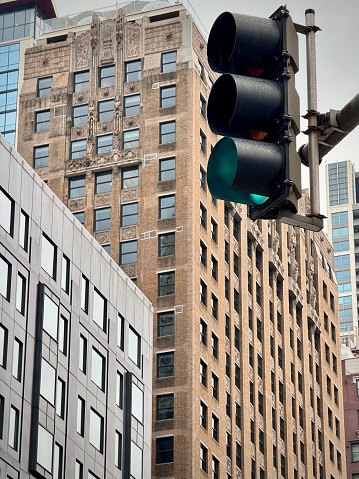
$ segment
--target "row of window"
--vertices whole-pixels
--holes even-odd
[[[115,65],[107,65],[99,68],[98,81],[98,88],[114,86],[116,77],[116,69]],[[128,82],[141,80],[142,76],[142,67],[141,60],[134,60],[125,63],[125,82]],[[89,70],[79,71],[74,73],[74,92],[79,92],[89,90],[90,74]],[[165,73],[176,69],[177,51],[171,51],[161,53],[161,72]],[[37,93],[37,97],[45,97],[51,95],[52,81],[52,76],[39,78],[38,82]]]

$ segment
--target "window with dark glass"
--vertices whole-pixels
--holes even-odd
[[[60,418],[64,419],[65,405],[65,396],[66,392],[65,390],[66,386],[65,381],[58,377],[57,379],[56,394],[56,413]]]
[[[207,306],[207,286],[205,282],[201,279],[200,282],[200,299],[201,303],[205,306]]]
[[[134,94],[136,95],[125,96],[124,99],[124,116],[132,116],[139,115],[140,111],[140,94]]]
[[[7,356],[8,336],[8,330],[1,323],[0,325],[0,366],[6,369],[7,361]]]
[[[127,130],[123,132],[123,149],[126,149],[137,148],[140,146],[139,139],[139,129],[134,129],[132,130]]]
[[[15,337],[13,347],[13,353],[12,372],[12,376],[19,381],[21,381],[22,371],[22,364],[23,348],[23,344],[19,339]]]
[[[207,189],[207,174],[203,167],[201,165],[200,168],[200,186],[205,192]]]
[[[133,241],[121,242],[120,245],[120,263],[121,265],[128,264],[137,263],[138,251],[138,244],[137,240],[131,240]]]
[[[48,166],[49,154],[49,145],[41,145],[43,146],[38,146],[34,147],[34,160],[33,158],[34,164],[34,168],[37,168],[44,167]]]
[[[161,72],[167,72],[172,71],[176,69],[176,63],[177,53],[176,51],[172,51],[170,52],[166,52],[161,54]]]
[[[160,107],[163,108],[168,107],[175,106],[176,102],[176,86],[174,85],[170,85],[172,86],[161,87],[160,92]]]
[[[200,151],[204,154],[206,154],[207,140],[206,136],[202,130],[200,130]]]
[[[219,355],[219,340],[217,336],[213,331],[212,333],[212,354],[214,358],[218,359]]]
[[[204,97],[200,94],[200,113],[205,119],[206,117],[207,107],[207,103]]]
[[[206,404],[202,401],[200,401],[200,425],[205,429],[207,429],[207,425],[208,419],[207,420],[208,414],[208,408]]]
[[[77,159],[86,156],[86,139],[83,139],[79,140],[71,141],[71,159]]]
[[[174,436],[169,436],[167,437],[161,437],[156,439],[156,464],[170,463],[174,462]]]
[[[174,376],[174,353],[173,351],[171,352],[161,353],[157,354],[157,378],[167,377],[171,377]]]
[[[20,415],[19,411],[15,406],[11,405],[10,409],[9,422],[9,432],[8,443],[10,447],[16,451],[18,450],[19,440],[19,423]]]
[[[68,325],[68,321],[65,317],[61,315],[59,321],[58,341],[59,347],[59,351],[63,353],[66,357],[67,353],[67,349]]]
[[[99,87],[106,87],[113,86],[115,83],[115,65],[111,65],[109,66],[101,67],[99,70]]]
[[[219,380],[218,376],[214,375],[216,374],[212,372],[212,394],[214,398],[218,400],[219,394]]]
[[[212,436],[217,442],[219,438],[219,419],[216,415],[212,413]]]
[[[70,287],[70,260],[63,253],[62,257],[62,261],[61,280],[61,288],[67,293],[69,293]]]
[[[168,394],[156,395],[156,420],[164,420],[173,419],[174,417],[174,396],[173,392]]]
[[[112,208],[109,207],[105,208],[97,209],[95,210],[94,221],[94,231],[98,231],[107,230],[111,228],[111,209]]]
[[[207,246],[202,242],[204,241],[200,241],[200,261],[202,265],[206,267],[207,265]]]
[[[218,226],[214,219],[212,217],[211,219],[211,238],[216,244],[218,240]]]
[[[141,60],[133,60],[135,61],[126,62],[125,67],[125,80],[126,82],[135,81],[141,80]]]
[[[121,206],[121,225],[122,227],[134,225],[137,225],[138,221],[138,204],[137,202],[135,203],[131,203],[125,204]]]
[[[87,104],[83,105],[74,106],[72,110],[73,120],[73,126],[75,127],[79,126],[86,125],[88,120],[88,105]]]
[[[139,170],[137,166],[132,167],[122,168],[122,189],[126,189],[137,188],[138,186],[138,182]]]
[[[88,313],[89,301],[89,280],[83,275],[82,274],[81,283],[81,309],[86,313]]]
[[[70,177],[69,180],[69,198],[76,198],[85,196],[85,187],[86,179],[85,175],[79,175],[81,176]]]
[[[212,292],[211,299],[211,312],[212,316],[216,319],[218,319],[218,298]]]
[[[123,382],[124,382],[123,378],[123,374],[118,371],[117,370],[116,385],[116,405],[122,409],[123,405]]]
[[[175,194],[170,194],[172,195],[168,195],[159,197],[159,218],[161,219],[174,217],[176,212],[175,201]]]
[[[19,235],[19,244],[26,252],[28,249],[29,227],[29,217],[22,209],[20,213]]]
[[[87,340],[84,336],[80,335],[79,348],[79,369],[85,374],[86,374],[87,364]]]
[[[174,311],[165,311],[167,312],[162,312],[157,314],[158,328],[158,337],[169,336],[174,335],[175,333],[175,316]]]
[[[175,274],[174,270],[169,272],[158,273],[158,296],[164,296],[171,295],[175,294]]]
[[[113,135],[111,134],[107,134],[109,135],[105,135],[99,136],[97,138],[97,154],[103,154],[107,153],[112,152],[113,142]]]
[[[200,469],[207,473],[208,467],[208,450],[202,443],[200,446]]]
[[[35,132],[39,132],[46,131],[50,130],[50,110],[45,110],[41,111],[35,112]]]
[[[77,92],[85,91],[89,89],[89,71],[87,70],[85,71],[79,72],[75,72],[74,75],[74,91]]]
[[[159,255],[161,257],[174,255],[175,253],[175,232],[169,232],[171,233],[167,233],[158,235]]]
[[[161,159],[159,163],[159,181],[163,181],[175,179],[175,157],[171,158]]]
[[[37,82],[37,95],[38,97],[49,96],[51,95],[52,77],[47,77],[43,78],[39,78]]]
[[[176,141],[176,122],[174,119],[173,121],[163,122],[165,123],[160,123],[160,134],[159,143],[162,144],[166,144],[171,143]]]
[[[211,274],[214,280],[215,278],[216,282],[218,278],[218,262],[216,258],[212,255],[211,256]]]
[[[100,122],[113,120],[114,108],[114,101],[115,100],[111,99],[110,100],[106,100],[104,101],[98,102],[98,121]]]
[[[203,204],[201,202],[200,204],[200,222],[201,226],[205,229],[207,228],[207,210]]]

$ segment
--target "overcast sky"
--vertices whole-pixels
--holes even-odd
[[[359,92],[359,30],[358,26],[359,12],[359,0],[353,0],[297,0],[288,0],[287,7],[295,23],[305,24],[305,10],[310,8],[315,10],[316,24],[321,29],[316,36],[318,89],[318,109],[322,114],[332,109],[340,109]],[[190,5],[201,21],[208,33],[214,21],[221,12],[227,11],[263,17],[269,17],[281,4],[278,0],[191,0]],[[322,163],[348,159],[354,163],[359,172],[359,127],[358,127],[325,157]],[[54,0],[59,16],[112,5],[117,2],[111,0]],[[307,107],[305,36],[300,34],[300,70],[296,77],[296,87],[301,99],[301,114],[305,115]],[[321,210],[325,215],[325,184],[322,180],[321,191]],[[297,137],[297,147],[306,142],[305,134]],[[301,130],[306,130],[306,120],[302,119]],[[308,180],[304,174],[303,187],[308,187]],[[324,180],[324,166],[321,166],[321,176]],[[188,0],[183,0],[183,5],[188,5]]]

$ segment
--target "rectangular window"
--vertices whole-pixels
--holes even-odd
[[[158,337],[169,336],[171,336],[175,334],[175,316],[174,311],[169,311],[165,312],[162,312],[157,314],[158,327]]]
[[[172,233],[169,233],[158,235],[158,241],[159,251],[158,253],[159,257],[170,256],[175,255],[175,232],[170,232]]]
[[[174,461],[174,439],[173,435],[168,437],[162,437],[156,439],[156,464],[173,463]]]
[[[29,227],[29,217],[25,212],[21,210],[20,214],[19,235],[19,244],[27,253],[28,249]],[[1,200],[0,198],[0,202],[1,204]],[[0,216],[1,218],[1,214],[0,212]],[[1,195],[1,190],[0,193]]]
[[[138,244],[137,240],[132,240],[134,241],[121,242],[120,245],[120,263],[121,265],[137,263],[138,251]]]
[[[207,326],[206,322],[202,319],[200,321],[200,342],[205,346],[207,346]]]
[[[134,383],[132,381],[132,394],[131,413],[133,417],[141,423],[143,423],[143,414],[144,398],[144,394],[142,390]]]
[[[140,111],[140,94],[136,94],[136,95],[125,96],[124,99],[124,115],[125,117],[139,115]]]
[[[134,167],[123,168],[122,171],[122,189],[127,189],[136,188],[138,187],[138,183],[139,171],[138,166],[134,166]]]
[[[81,176],[70,177],[69,180],[69,198],[75,198],[84,197],[85,195],[85,185],[86,179],[85,175],[79,175]]]
[[[200,383],[205,387],[207,387],[207,364],[202,360],[200,360]]]
[[[217,245],[218,237],[218,226],[214,219],[212,217],[211,220],[211,238]]]
[[[161,353],[157,354],[157,378],[167,377],[171,377],[174,376],[174,352],[169,352],[165,353]]]
[[[55,368],[48,363],[43,357],[41,363],[41,370],[40,389],[40,393],[43,398],[51,404],[55,406],[55,399],[56,377],[56,372]]]
[[[115,66],[113,65],[109,65],[111,66],[100,67],[99,72],[99,88],[113,86],[115,83]]]
[[[49,154],[49,145],[40,145],[42,146],[38,146],[34,147],[34,159],[33,157],[34,164],[34,168],[37,168],[44,167],[48,166]]]
[[[122,458],[122,434],[118,431],[116,429],[115,434],[115,466],[119,469],[121,470]]]
[[[87,125],[88,119],[88,106],[89,105],[85,104],[84,105],[80,105],[76,106],[73,107],[72,112],[73,124],[72,122],[73,127],[81,126],[83,125]]]
[[[219,347],[219,342],[218,338],[214,332],[212,332],[212,354],[214,358],[218,359],[219,355],[219,350],[218,345]]]
[[[207,248],[205,244],[201,241],[200,242],[200,260],[201,264],[205,267],[207,266]]]
[[[128,149],[137,148],[140,146],[139,139],[139,129],[134,129],[132,130],[127,130],[123,132],[123,149]]]
[[[200,401],[200,424],[203,428],[207,430],[207,425],[208,409],[207,405],[202,401]]]
[[[98,450],[103,454],[104,440],[104,419],[98,412],[91,408],[90,411],[90,417],[89,438],[89,442]]]
[[[85,139],[81,139],[79,140],[71,141],[71,158],[72,160],[80,158],[86,156],[86,141]]]
[[[240,332],[239,328],[235,325],[234,327],[235,343],[234,342],[235,347],[239,352],[240,348]]]
[[[160,134],[159,143],[162,144],[166,144],[171,143],[176,141],[176,123],[173,119],[173,121],[163,122],[165,123],[160,123]]]
[[[79,72],[75,72],[74,75],[74,89],[75,93],[88,90],[89,88],[89,71],[87,70],[85,71]]]
[[[207,210],[201,202],[200,204],[200,224],[205,230],[207,227]]]
[[[213,278],[213,279],[217,281],[218,277],[218,262],[216,258],[212,255],[211,256],[211,274]]]
[[[1,366],[5,369],[6,369],[7,361],[7,357],[8,337],[8,331],[1,323],[0,325],[0,366]]]
[[[128,226],[137,225],[138,223],[138,204],[137,202],[135,203],[128,203],[121,206],[121,226],[124,227]]]
[[[96,153],[99,154],[104,154],[112,152],[113,142],[113,135],[111,134],[107,135],[98,136],[97,139],[97,149]]]
[[[201,165],[200,168],[200,186],[205,192],[207,189],[207,174],[203,167]]]
[[[169,272],[159,273],[158,276],[158,296],[164,296],[171,295],[175,294],[175,274],[174,270]]]
[[[200,469],[207,473],[208,467],[208,450],[202,443],[200,446]]]
[[[15,337],[14,343],[13,346],[13,353],[12,372],[12,376],[21,382],[22,370],[22,364],[23,348],[23,344],[19,339]]]
[[[9,446],[15,450],[16,451],[18,450],[19,436],[19,410],[12,405],[11,405],[10,409],[9,424],[9,433],[8,442]]]
[[[203,118],[206,118],[207,105],[206,101],[202,95],[200,93],[200,113]]]
[[[118,371],[117,370],[116,387],[116,403],[118,407],[123,408],[123,374]]]
[[[170,86],[162,87],[160,90],[160,107],[162,108],[171,107],[176,105],[176,88],[175,84]]]
[[[0,295],[1,295],[8,301],[10,301],[11,291],[11,276],[12,268],[11,264],[7,261],[1,255],[0,258]]]
[[[112,172],[110,171],[103,171],[105,172],[96,173],[95,178],[95,193],[98,194],[110,192],[112,188]]]
[[[70,288],[70,260],[63,253],[62,260],[61,283],[61,287],[68,295]]]
[[[219,435],[219,418],[215,415],[212,412],[212,436],[218,443]]]
[[[50,96],[51,94],[52,80],[52,76],[48,77],[40,78],[38,80],[37,97],[43,97]]]
[[[161,54],[161,72],[167,72],[172,71],[176,69],[176,63],[177,53],[176,51],[172,51],[170,52],[166,52]]]
[[[93,321],[97,324],[105,331],[106,331],[107,321],[107,302],[103,295],[95,289],[94,288],[93,307]]]
[[[59,350],[61,352],[66,356],[67,354],[67,344],[68,326],[68,322],[66,318],[61,315],[60,317],[59,324],[58,338]]]
[[[60,418],[64,419],[65,408],[66,392],[66,386],[65,381],[58,377],[57,379],[56,396],[56,413]]]
[[[206,154],[206,146],[207,140],[206,136],[202,130],[200,130],[200,151],[204,154]]]
[[[161,219],[174,217],[176,213],[175,198],[175,194],[170,194],[172,195],[168,195],[159,197],[159,218]]]
[[[141,60],[133,60],[135,61],[126,62],[125,67],[125,81],[128,82],[141,80]]]
[[[140,367],[141,361],[141,337],[133,328],[129,327],[128,346],[128,356],[136,365],[136,366]]]
[[[75,469],[75,479],[83,479],[83,464],[79,461],[76,458]]]
[[[0,188],[0,226],[4,228],[6,232],[13,236],[14,218],[14,201],[4,192]]]
[[[45,294],[44,299],[43,323],[43,328],[53,339],[58,340],[58,323],[59,307],[50,297]]]
[[[105,389],[106,366],[106,362],[105,357],[101,354],[94,348],[92,348],[92,352],[91,373],[91,379],[100,389],[104,391]]]
[[[111,228],[111,209],[112,208],[108,207],[106,208],[96,209],[95,212],[94,231],[98,231],[107,230]]]
[[[86,313],[88,313],[89,299],[89,280],[83,275],[82,274],[81,283],[81,309]]]
[[[98,121],[101,122],[108,121],[112,121],[113,119],[114,107],[114,101],[112,98],[111,100],[107,100],[99,102],[98,103]]]
[[[87,340],[84,336],[80,335],[79,352],[79,369],[85,374],[86,374],[87,364]]]
[[[212,372],[212,394],[214,398],[218,400],[219,394],[219,380],[218,376],[214,375],[216,374]]]
[[[157,395],[156,398],[156,420],[164,420],[173,419],[174,417],[174,395],[175,394],[171,393],[169,394]]]
[[[50,130],[50,110],[45,110],[41,111],[35,112],[35,132],[39,132],[46,131]]]
[[[165,181],[175,179],[175,157],[171,158],[161,159],[159,163],[159,181]]]
[[[218,299],[212,292],[211,299],[211,313],[213,317],[217,320],[218,320]]]
[[[207,286],[202,279],[201,281],[200,279],[200,299],[201,303],[205,306],[207,306]]]

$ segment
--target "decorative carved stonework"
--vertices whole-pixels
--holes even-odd
[[[89,168],[94,168],[104,166],[127,165],[135,165],[141,163],[141,161],[135,154],[132,150],[125,150],[118,153],[106,155],[99,155],[95,157],[86,156],[86,157],[74,160],[67,161],[67,171],[68,173],[81,170],[86,170]],[[136,190],[135,196],[137,199],[137,190]]]
[[[98,123],[97,128],[97,132],[98,134],[105,133],[111,133],[113,130],[113,121],[106,121],[104,122]]]
[[[86,180],[88,183],[92,183],[93,181],[94,175],[93,171],[90,170],[86,172]]]
[[[99,36],[99,26],[100,24],[98,15],[94,14],[92,17],[91,32],[90,30],[91,36],[91,45],[92,49],[95,49],[97,47]]]
[[[151,78],[153,76],[158,77],[156,76],[160,75],[161,71],[160,67],[155,67],[157,68],[152,68],[144,71],[143,73],[143,77],[146,78]]]
[[[76,39],[74,43],[75,51],[75,70],[88,67],[88,60],[91,54],[90,47],[90,35],[87,31],[86,33],[80,36]]]
[[[126,240],[133,239],[137,237],[137,227],[135,226],[131,226],[129,227],[125,227],[121,228],[121,240]]]
[[[88,91],[84,91],[82,92],[74,93],[73,98],[73,104],[75,105],[85,103],[89,102],[88,101]]]
[[[129,202],[137,199],[138,195],[137,189],[132,189],[122,190],[121,195],[121,203],[124,202]]]
[[[105,193],[105,194],[96,195],[95,198],[95,205],[96,207],[110,204],[111,199],[111,195],[109,193]]]
[[[131,278],[137,277],[137,264],[131,264],[129,265],[122,265],[121,267],[124,272]]]
[[[121,98],[118,96],[115,97],[114,106],[114,133],[118,135],[121,130],[121,123],[122,111],[121,107],[122,105]]]
[[[123,31],[124,17],[123,12],[124,11],[120,10],[116,19],[116,39],[119,44],[121,44],[123,40],[123,35],[124,37]]]
[[[110,242],[110,231],[108,230],[104,230],[106,231],[95,232],[94,235],[95,239],[101,244],[106,244]]]
[[[138,26],[131,26],[127,25],[126,32],[126,57],[136,57],[140,56],[140,27]]]
[[[132,117],[127,117],[124,119],[124,123],[123,128],[125,129],[138,127],[139,125],[139,117],[137,116],[130,116]]]
[[[62,100],[66,101],[67,91],[67,87],[60,87],[58,88],[53,88],[51,91],[51,101],[54,102],[58,102],[61,100]]]
[[[37,96],[36,92],[33,92],[29,93],[22,93],[20,96],[20,102],[25,101],[32,100],[36,98],[37,98]]]
[[[131,82],[125,83],[124,88],[124,94],[128,94],[140,92],[140,85],[141,85],[139,81],[135,81]]]
[[[107,86],[109,87],[104,87],[99,89],[98,91],[100,99],[104,99],[111,98],[114,96],[115,91],[113,86]]]
[[[121,168],[117,167],[119,166],[117,165],[113,167],[112,172],[113,177],[119,177],[121,172]]]
[[[71,130],[71,139],[75,139],[75,140],[87,137],[88,133],[87,125],[81,125],[83,126],[76,127],[72,127]]]
[[[101,46],[100,50],[101,54],[100,62],[110,62],[114,60],[114,52],[115,26],[113,20],[101,23],[100,31],[101,41]]]
[[[80,211],[85,209],[85,198],[75,198],[77,199],[73,199],[69,200],[68,206],[71,211]]]

